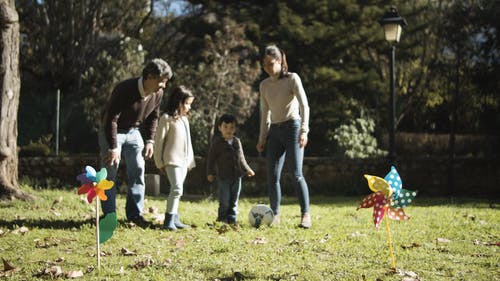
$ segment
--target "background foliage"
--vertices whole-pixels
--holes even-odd
[[[369,134],[379,142],[370,142],[369,151],[378,151],[389,126],[388,104],[389,94],[388,72],[389,46],[384,40],[382,30],[377,21],[389,6],[395,4],[408,23],[396,52],[397,131],[410,133],[497,135],[500,124],[499,90],[499,37],[500,19],[495,15],[500,7],[499,1],[475,0],[360,1],[294,0],[290,1],[134,0],[117,1],[85,0],[55,1],[17,0],[16,4],[20,17],[22,37],[21,61],[22,87],[19,114],[19,142],[21,146],[52,136],[55,130],[55,92],[61,90],[61,149],[68,152],[97,152],[96,132],[100,112],[107,97],[115,83],[127,77],[138,76],[145,61],[155,57],[165,58],[174,68],[175,79],[168,88],[176,84],[185,84],[192,88],[197,98],[193,114],[193,138],[197,155],[204,155],[208,141],[213,133],[215,117],[225,111],[237,115],[242,127],[238,133],[243,138],[247,154],[253,154],[258,128],[258,82],[266,76],[260,70],[259,53],[267,43],[276,43],[285,50],[291,71],[299,73],[309,98],[311,109],[311,132],[307,155],[341,155],[344,150],[331,137],[338,128],[360,117],[353,113],[364,111],[373,123],[373,131]]]

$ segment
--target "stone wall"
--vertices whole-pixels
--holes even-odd
[[[412,190],[419,190],[420,196],[441,196],[449,194],[456,196],[487,197],[500,198],[500,159],[496,158],[489,159],[463,158],[456,159],[453,168],[454,190],[448,190],[448,167],[446,158],[411,158],[413,159],[399,159],[397,168],[403,181],[403,187]],[[304,173],[312,195],[358,195],[370,193],[363,174],[368,174],[384,177],[390,168],[385,159],[359,159],[353,160],[345,159],[308,157],[304,161]],[[38,185],[54,187],[63,186],[78,186],[76,176],[83,171],[84,165],[90,165],[97,169],[99,161],[98,156],[92,155],[83,155],[70,157],[20,157],[19,162],[19,178],[29,178]],[[242,196],[265,196],[267,193],[265,181],[266,180],[265,163],[264,158],[248,157],[247,160],[256,173],[255,177],[243,180]],[[214,194],[215,186],[206,181],[205,168],[205,160],[201,158],[196,158],[197,167],[189,172],[185,186],[185,194]],[[285,172],[282,183],[282,190],[284,194],[294,194],[294,188],[290,184],[289,178]],[[145,171],[149,174],[159,174],[152,161],[148,159]],[[162,175],[160,182],[162,194],[168,191],[168,180]],[[124,185],[124,163],[116,183],[120,186]]]

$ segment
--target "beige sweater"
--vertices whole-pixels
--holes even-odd
[[[289,72],[289,76],[280,79],[273,77],[269,77],[260,83],[260,98],[261,116],[259,142],[264,143],[266,139],[270,124],[279,123],[293,119],[301,119],[301,124],[300,133],[309,133],[309,110],[308,101],[300,78],[298,74]]]
[[[193,151],[192,145],[190,139],[189,123],[187,117],[184,116],[176,119],[164,113],[160,118],[155,137],[154,148],[154,160],[157,168],[162,169],[168,165],[179,166],[183,166],[189,169],[195,167]]]

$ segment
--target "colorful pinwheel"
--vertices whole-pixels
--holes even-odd
[[[95,209],[96,213],[96,243],[97,255],[96,253],[98,267],[100,270],[100,244],[110,239],[117,226],[116,212],[112,212],[105,215],[103,219],[99,222],[99,199],[105,201],[108,199],[105,193],[105,190],[111,189],[115,183],[106,179],[107,175],[107,171],[104,167],[98,172],[91,166],[85,166],[85,172],[77,176],[77,180],[80,181],[81,185],[78,190],[78,194],[87,194],[87,202],[92,203],[93,199],[97,196]]]
[[[80,188],[78,190],[78,194],[87,194],[87,199],[89,203],[92,203],[94,197],[98,196],[98,198],[104,201],[107,200],[107,196],[105,195],[105,191],[113,187],[114,183],[106,179],[107,175],[107,170],[103,167],[98,173],[92,166],[86,166],[85,169],[86,172],[81,174],[77,177],[81,184]]]
[[[377,229],[386,212],[386,229],[388,240],[389,250],[393,269],[397,268],[396,267],[392,244],[391,236],[387,217],[394,220],[406,220],[410,218],[405,213],[403,209],[412,202],[416,195],[417,191],[410,191],[402,188],[402,181],[395,167],[391,165],[391,170],[383,179],[376,176],[364,175],[368,182],[369,188],[374,192],[363,199],[360,205],[357,209],[374,207],[373,216],[375,226]]]
[[[391,165],[391,171],[383,179],[379,177],[370,175],[364,175],[368,182],[369,188],[374,192],[363,199],[358,209],[374,207],[373,216],[375,227],[378,228],[381,221],[386,212],[390,219],[397,220],[406,220],[410,218],[404,212],[403,208],[412,203],[413,200],[416,195],[416,191],[410,191],[402,188],[402,181],[395,167]]]

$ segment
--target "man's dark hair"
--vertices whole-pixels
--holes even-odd
[[[167,77],[169,81],[170,80],[172,79],[173,73],[171,68],[167,62],[162,59],[158,58],[156,58],[147,63],[142,72],[142,75],[143,79],[147,79],[149,75],[153,76],[154,78],[163,77]]]
[[[229,124],[230,123],[234,123],[236,126],[237,122],[235,116],[228,114],[223,114],[219,119],[219,125],[221,125],[223,123]]]

